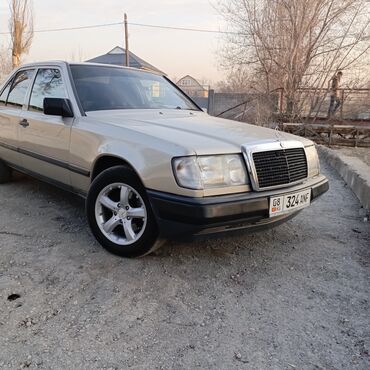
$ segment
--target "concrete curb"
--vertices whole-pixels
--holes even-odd
[[[334,168],[335,168],[340,175],[355,194],[368,215],[370,208],[370,167],[359,159],[358,158],[350,157],[321,145],[317,146],[320,157],[329,163]]]

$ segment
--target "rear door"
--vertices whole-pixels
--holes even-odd
[[[26,102],[26,98],[34,75],[34,69],[28,69],[20,71],[10,80],[1,93],[0,98],[0,157],[7,162],[18,167],[22,165],[19,152],[18,153],[19,145],[18,130],[21,119],[22,110]]]
[[[57,182],[70,186],[70,175],[68,167],[69,159],[69,148],[70,136],[73,118],[64,118],[60,116],[55,116],[45,115],[43,111],[43,102],[45,97],[58,98],[67,98],[66,86],[60,68],[56,67],[47,67],[38,69],[29,97],[28,109],[21,112],[21,118],[24,124],[19,129],[19,143],[23,167],[35,173]]]

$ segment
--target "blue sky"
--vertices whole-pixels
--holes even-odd
[[[33,0],[35,29],[42,29],[68,27],[117,22],[122,21],[124,12],[127,12],[130,22],[219,30],[222,26],[222,19],[212,5],[216,1],[210,0],[63,0]],[[212,34],[143,28],[130,26],[130,46],[133,52],[165,72],[172,78],[190,74],[199,79],[207,78],[215,82],[222,78],[223,72],[218,70],[217,51],[222,41],[221,37],[216,34]],[[65,59],[69,60],[73,57],[87,59],[105,53],[117,45],[123,46],[123,30],[121,26],[105,28],[35,34],[34,41],[30,52],[24,61],[35,61],[51,59]],[[2,0],[0,4],[0,31],[7,31],[8,19],[9,14],[7,1]],[[7,46],[9,41],[7,36],[0,35],[0,46]]]

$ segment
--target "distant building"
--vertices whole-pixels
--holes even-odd
[[[126,59],[126,50],[116,45],[116,47],[110,51],[106,54],[101,55],[86,61],[86,62],[104,64],[109,64],[113,65],[124,66]],[[130,51],[129,54],[129,63],[131,67],[148,70],[158,72],[164,75],[164,73],[149,63],[145,61]]]
[[[200,84],[197,80],[189,75],[187,75],[182,78],[176,83],[185,93],[191,97],[208,97],[208,87],[205,87]]]

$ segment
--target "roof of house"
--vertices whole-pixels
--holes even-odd
[[[189,75],[187,75],[178,80],[176,84],[178,85],[182,81],[186,79],[188,79],[192,80],[194,84],[190,86],[196,86],[204,90],[206,90],[195,78]]]
[[[86,61],[87,62],[103,64],[108,64],[121,66],[125,66],[126,51],[122,48],[116,45],[116,47],[107,53],[108,54],[101,55]],[[145,61],[130,51],[129,54],[129,61],[130,67],[149,70],[157,72],[164,74],[164,73],[149,63]]]

